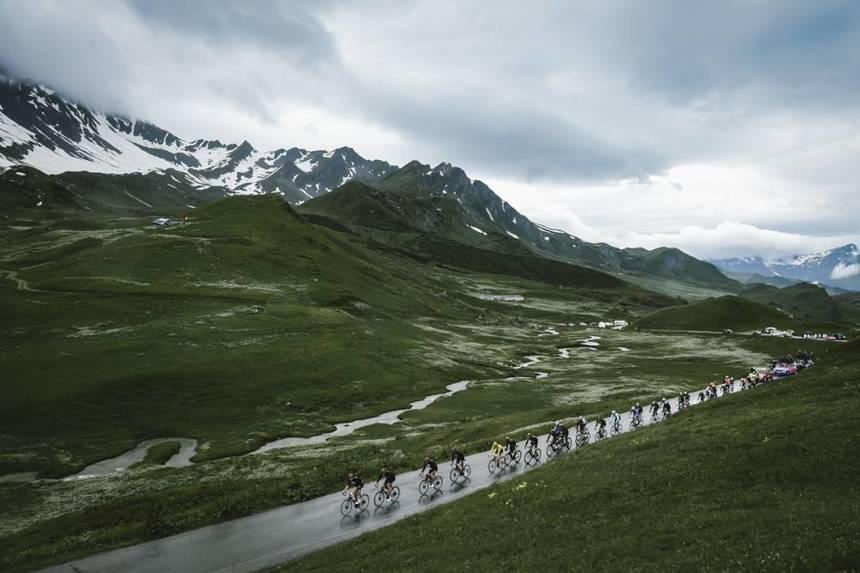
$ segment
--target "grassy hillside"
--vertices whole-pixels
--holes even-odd
[[[675,248],[658,248],[650,251],[643,249],[625,249],[623,258],[620,264],[622,269],[631,272],[677,281],[702,285],[712,288],[735,290],[740,286],[737,282],[723,275],[714,265],[697,259]]]
[[[735,296],[716,297],[684,305],[659,310],[637,321],[637,327],[645,329],[670,330],[698,330],[719,331],[727,328],[739,331],[747,331],[772,326],[783,328],[800,328],[799,322],[788,315],[774,308]]]
[[[453,381],[496,370],[499,360],[477,359],[475,352],[420,324],[423,319],[470,325],[497,320],[513,309],[519,320],[552,314],[538,309],[508,307],[479,300],[465,283],[482,275],[450,270],[454,267],[529,278],[569,290],[554,296],[578,301],[593,321],[604,308],[626,318],[668,301],[593,270],[538,258],[506,258],[493,252],[433,243],[423,258],[368,244],[364,239],[307,222],[276,196],[231,198],[188,212],[189,224],[155,229],[145,219],[48,217],[1,228],[4,333],[0,337],[0,386],[5,398],[0,404],[0,473],[40,470],[48,475],[61,475],[130,448],[140,439],[184,435],[201,440],[198,461],[247,451],[276,436],[317,434],[336,422],[390,410],[438,390]]]
[[[158,172],[121,174],[117,175],[81,172],[70,172],[57,175],[47,175],[32,167],[16,167],[0,174],[0,210],[8,214],[19,209],[36,209],[43,211],[58,209],[118,212],[132,212],[151,213],[157,211],[169,211],[184,210],[221,199],[226,196],[226,189],[215,187],[198,188],[190,184],[183,173],[173,170]]]
[[[78,225],[79,220],[34,221],[22,230],[3,229],[5,269],[17,273],[27,291],[11,280],[0,281],[5,332],[0,337],[0,389],[5,397],[0,406],[0,473],[40,469],[56,475],[127,449],[140,439],[170,435],[203,438],[202,458],[246,451],[281,433],[314,433],[341,419],[393,408],[481,369],[465,361],[442,365],[405,359],[427,343],[428,334],[411,323],[419,317],[468,319],[484,312],[484,304],[455,290],[439,272],[420,263],[371,250],[341,234],[303,222],[280,198],[232,198],[192,212],[190,225],[157,230],[131,220],[122,227]]]
[[[357,182],[351,182],[330,193],[311,200],[299,207],[298,211],[311,221],[324,223],[324,219],[333,220],[344,227],[352,229],[373,240],[404,252],[425,261],[432,261],[475,272],[505,274],[565,286],[585,288],[628,290],[632,293],[652,298],[655,303],[665,305],[672,302],[659,296],[648,295],[612,276],[592,269],[537,256],[517,241],[493,231],[482,234],[469,227],[481,223],[468,217],[453,198],[445,196],[428,197],[416,192],[399,192],[381,191]]]
[[[741,297],[782,310],[801,320],[826,321],[839,321],[844,319],[843,314],[838,304],[827,292],[823,287],[806,283],[799,283],[782,288],[761,284],[750,284],[738,293]]]
[[[857,570],[860,566],[860,539],[854,533],[860,520],[860,466],[856,459],[860,429],[860,344],[854,342],[821,357],[815,370],[696,408],[663,424],[614,439],[566,457],[521,477],[286,565],[285,571],[334,571],[382,569],[417,571],[468,569],[474,571],[519,570]]]

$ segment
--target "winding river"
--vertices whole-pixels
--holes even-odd
[[[336,424],[335,430],[307,438],[293,437],[288,437],[276,440],[263,445],[251,454],[257,454],[276,449],[319,444],[323,443],[333,438],[346,436],[361,428],[376,424],[392,425],[401,421],[400,416],[406,412],[424,409],[440,398],[450,396],[466,389],[470,381],[460,381],[447,386],[445,393],[430,395],[420,400],[411,403],[409,408],[390,411],[373,417]]]

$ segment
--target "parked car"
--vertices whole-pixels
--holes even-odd
[[[778,364],[773,369],[773,375],[776,377],[782,377],[791,375],[796,374],[797,370],[796,367],[784,364]]]

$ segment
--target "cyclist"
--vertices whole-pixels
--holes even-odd
[[[364,485],[364,483],[358,474],[354,472],[349,472],[348,477],[348,481],[344,491],[349,490],[350,497],[356,506],[360,506],[360,499],[361,491]]]
[[[550,445],[554,446],[558,444],[562,441],[566,441],[567,429],[560,421],[556,421],[553,427],[550,432]]]
[[[438,466],[435,461],[431,458],[425,457],[421,472],[424,476],[425,480],[432,483],[438,470]]]
[[[598,436],[602,437],[606,435],[606,419],[601,417],[597,419],[596,424],[596,432]]]
[[[377,487],[380,481],[384,480],[382,488],[386,495],[386,499],[390,499],[391,493],[393,488],[393,484],[395,480],[395,474],[385,466],[383,466],[380,472],[379,476],[376,481]]]
[[[650,408],[651,418],[656,420],[659,409],[659,405],[656,401],[652,401]]]
[[[501,464],[501,457],[504,451],[504,447],[496,441],[494,441],[491,447],[490,452],[494,458],[497,464]]]
[[[461,450],[455,448],[452,452],[452,457],[451,464],[456,468],[460,475],[463,475],[464,471],[465,457]]]
[[[643,408],[638,401],[630,410],[630,421],[633,426],[641,425],[642,419]]]
[[[586,431],[587,427],[587,420],[584,416],[580,416],[577,423],[577,431],[580,433]]]
[[[562,441],[566,443],[569,437],[569,431],[566,425],[562,424],[560,426],[560,433]]]
[[[621,428],[621,417],[616,410],[613,410],[610,416],[611,426],[614,431],[618,432]]]
[[[758,374],[755,368],[751,368],[747,378],[748,378],[749,384],[751,386],[756,386],[759,380]]]
[[[529,432],[526,439],[525,448],[531,452],[534,453],[538,447],[538,438]]]
[[[662,407],[662,412],[664,417],[668,417],[671,413],[671,405],[669,401],[664,398],[663,400]]]
[[[517,448],[516,442],[512,440],[509,435],[506,439],[505,448],[512,461],[513,460],[516,452]]]

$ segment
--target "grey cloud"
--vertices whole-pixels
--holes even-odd
[[[302,137],[319,137],[313,146],[349,145],[395,162],[448,160],[486,179],[570,184],[570,193],[620,179],[646,181],[677,166],[696,164],[753,168],[792,190],[779,189],[776,201],[795,203],[807,196],[822,196],[843,208],[814,205],[803,219],[755,221],[776,228],[796,227],[808,234],[846,233],[856,215],[857,154],[860,150],[860,99],[860,4],[847,0],[728,0],[721,2],[646,0],[538,4],[526,10],[520,2],[464,3],[356,1],[351,3],[219,0],[92,2],[81,0],[0,0],[0,67],[44,82],[99,108],[149,119],[184,137],[248,138],[259,148],[310,145]],[[648,226],[648,216],[665,226],[688,217],[666,204],[658,213],[644,190],[629,225]],[[683,197],[699,194],[693,183],[684,182]],[[720,221],[699,219],[696,224],[713,225]]]
[[[377,91],[365,93],[365,104],[373,116],[385,123],[395,125],[423,148],[435,154],[445,151],[456,163],[496,174],[532,180],[575,180],[618,177],[630,177],[661,170],[667,166],[666,160],[651,150],[618,146],[572,122],[563,116],[537,106],[518,104],[498,106],[471,100],[467,97],[452,98],[442,94],[416,98]]]
[[[250,2],[239,0],[223,0],[219,1],[203,0],[131,0],[131,6],[148,25],[155,26],[166,26],[215,46],[254,46],[264,50],[285,52],[301,57],[296,61],[306,66],[336,59],[332,38],[310,8],[315,5],[308,2],[279,2],[275,0],[257,0]]]

